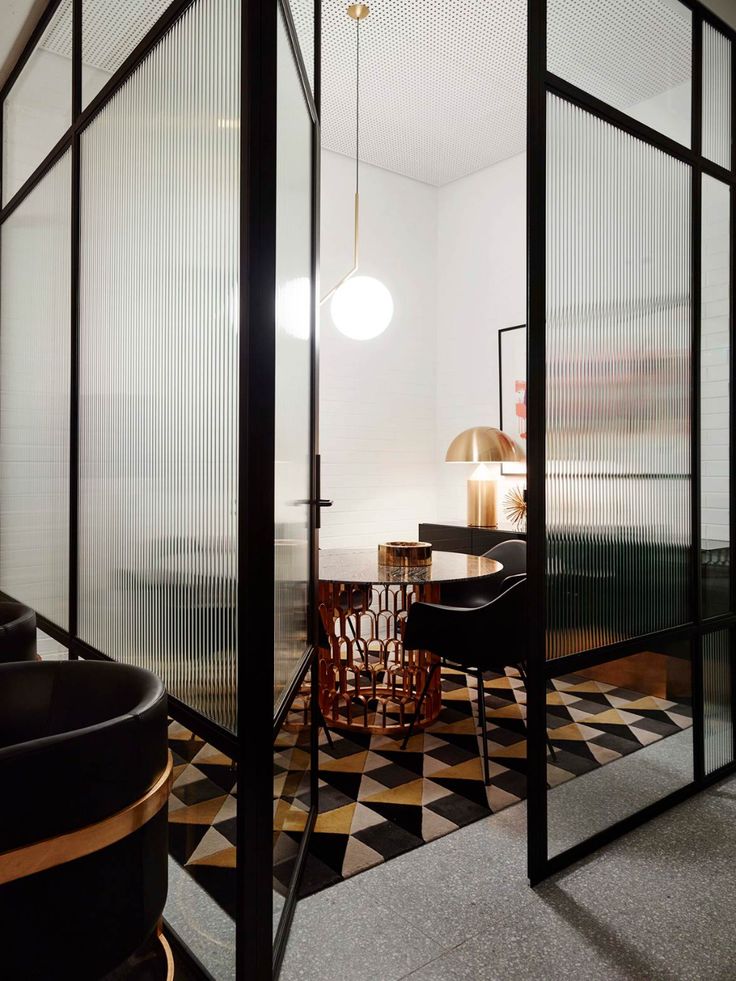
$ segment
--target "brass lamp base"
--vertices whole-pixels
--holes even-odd
[[[468,517],[468,525],[475,527],[496,527],[496,481],[492,479],[469,479],[467,483]]]

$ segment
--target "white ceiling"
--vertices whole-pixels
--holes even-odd
[[[370,16],[361,26],[361,160],[433,185],[442,185],[523,151],[525,144],[526,50],[526,0],[423,0],[370,0]],[[689,10],[674,0],[557,0],[550,4],[549,43],[551,69],[621,109],[643,102],[686,81],[689,75]],[[322,138],[324,147],[353,157],[355,151],[355,23],[346,15],[346,0],[323,0],[322,85]],[[307,35],[314,0],[290,0],[299,35]],[[712,0],[713,5],[729,5],[736,26],[736,0]]]

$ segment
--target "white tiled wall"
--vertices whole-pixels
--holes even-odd
[[[334,507],[323,511],[322,547],[375,546],[379,541],[416,536],[418,521],[433,520],[436,511],[435,448],[436,334],[437,189],[365,164],[361,168],[361,273],[381,279],[391,292],[395,307],[394,320],[383,334],[370,341],[354,341],[339,334],[332,321],[327,303],[322,309],[320,348],[320,434],[322,461],[322,496],[334,499]],[[322,152],[321,292],[326,293],[349,269],[352,262],[354,161],[330,152]]]

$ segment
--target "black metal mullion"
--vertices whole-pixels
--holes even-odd
[[[68,627],[71,638],[78,638],[78,602],[79,562],[78,558],[79,498],[79,410],[80,256],[81,252],[80,223],[80,188],[81,178],[80,135],[75,131],[72,136],[71,155],[71,203],[70,366],[69,494],[69,504]],[[72,105],[73,119],[78,116],[81,106],[82,61],[82,0],[73,0],[72,17]],[[78,655],[76,649],[72,649],[69,656],[76,659]]]
[[[14,194],[0,211],[0,224],[4,223],[47,174],[64,154],[72,146],[73,132],[71,127],[59,140],[44,159]]]
[[[686,163],[693,165],[696,159],[693,150],[645,124],[551,72],[546,72],[546,87],[548,91],[588,112],[592,115]]]
[[[240,795],[237,813],[237,878],[236,967],[238,981],[271,981],[273,962],[272,927],[272,885],[273,709],[274,671],[273,648],[274,624],[274,477],[276,185],[277,149],[276,113],[278,4],[272,0],[252,0],[242,6],[240,288],[238,536],[238,711],[241,758],[248,758],[248,793]]]
[[[313,130],[312,218],[311,375],[310,435],[311,445],[311,495],[313,502],[310,518],[310,596],[311,638],[315,651],[312,662],[311,678],[310,747],[311,764],[310,785],[310,804],[315,810],[319,810],[319,740],[321,712],[319,705],[319,669],[317,651],[319,640],[319,619],[317,586],[319,577],[319,534],[321,510],[318,502],[321,498],[321,461],[319,439],[319,394],[320,276],[321,150],[321,2],[314,3],[313,49],[313,98],[316,115],[316,121]]]
[[[702,265],[702,192],[703,66],[703,23],[699,11],[693,12],[692,37],[691,144],[695,160],[691,173],[691,471],[691,609],[697,632],[691,644],[691,687],[692,691],[694,779],[700,784],[705,777],[704,749],[703,662],[702,625],[703,613],[702,556],[701,369]]]
[[[528,434],[527,484],[528,490],[528,580],[530,591],[530,609],[535,610],[528,623],[529,660],[527,674],[527,776],[528,810],[527,840],[528,874],[533,885],[546,875],[547,861],[546,700],[545,655],[546,615],[546,490],[546,220],[546,36],[547,0],[528,0],[527,126],[527,363],[528,395],[527,412]]]

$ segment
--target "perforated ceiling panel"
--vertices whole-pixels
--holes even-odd
[[[407,0],[370,0],[370,15],[361,28],[361,160],[439,186],[518,153],[525,148],[526,68],[526,0],[426,0],[421,5]],[[689,11],[673,0],[550,0],[550,52],[555,51],[555,71],[622,109],[643,101],[686,80]],[[347,16],[345,0],[323,0],[322,85],[322,137],[325,148],[354,155],[355,87],[355,23]],[[305,33],[313,4],[306,0],[290,0],[298,32]]]
[[[525,142],[526,36],[526,0],[478,3],[465,0],[435,0],[421,4],[396,0],[370,0],[370,17],[361,25],[361,159],[376,165],[438,186],[523,150]],[[343,0],[322,0],[322,138],[324,147],[349,155],[354,155],[355,101],[355,24],[347,15]],[[295,22],[302,27],[310,5],[302,0],[291,0]]]
[[[172,0],[86,0],[83,4],[83,60],[86,65],[111,73],[115,71],[155,23]],[[71,0],[65,0],[53,18],[42,44],[45,49],[70,59],[72,52]]]

